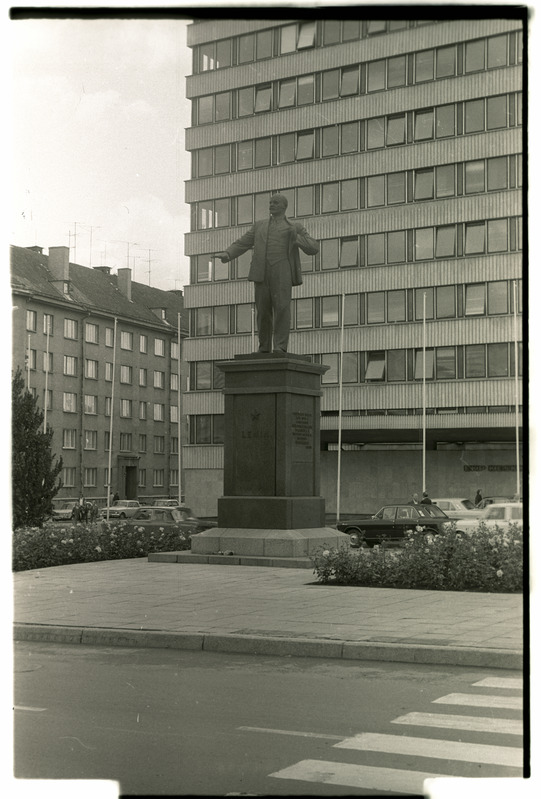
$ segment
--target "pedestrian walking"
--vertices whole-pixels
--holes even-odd
[[[79,501],[79,520],[84,523],[87,523],[88,511],[87,504],[84,498],[85,497],[81,497]]]
[[[95,501],[90,503],[89,518],[90,522],[93,523],[96,521],[98,514],[98,507]]]
[[[290,311],[292,287],[303,283],[299,252],[299,248],[308,255],[315,255],[319,250],[319,243],[311,238],[302,224],[298,222],[291,222],[285,215],[288,199],[280,194],[273,194],[269,204],[270,218],[255,222],[249,231],[234,242],[224,251],[216,255],[224,264],[238,257],[248,250],[254,249],[248,279],[254,283],[254,294],[257,316],[259,343],[259,352],[286,353],[290,329]]]
[[[475,496],[474,503],[476,507],[479,507],[481,503],[483,498],[480,489],[478,489],[476,494]]]
[[[113,502],[115,502],[119,500],[120,498],[118,491],[117,490],[113,496]]]
[[[432,501],[428,495],[429,494],[425,491],[423,491],[423,497],[420,504],[426,504],[424,505],[433,504]]]

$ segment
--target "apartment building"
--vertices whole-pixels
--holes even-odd
[[[62,488],[56,500],[84,497],[103,503],[107,497],[109,454],[111,449],[111,488],[123,498],[153,498],[179,495],[179,438],[186,434],[179,422],[179,393],[186,379],[182,371],[179,379],[179,328],[181,344],[186,334],[182,291],[164,291],[133,281],[128,267],[113,274],[108,266],[90,268],[69,262],[69,247],[50,247],[47,256],[40,247],[11,247],[11,280],[13,303],[13,369],[22,368],[28,389],[36,396],[54,433],[53,452],[63,459]]]
[[[184,290],[190,328],[185,350],[190,385],[183,404],[189,419],[189,439],[184,451],[187,492],[200,513],[212,515],[223,490],[223,377],[217,363],[254,350],[253,285],[247,281],[251,252],[225,265],[213,257],[267,214],[269,198],[276,191],[288,197],[288,217],[300,220],[321,245],[318,256],[301,255],[304,283],[294,290],[290,350],[329,367],[322,379],[321,481],[329,512],[337,508],[337,443],[341,439],[341,509],[349,513],[404,499],[425,485],[431,495],[515,494],[522,422],[522,151],[523,20],[503,18],[431,20],[205,19],[188,26],[188,43],[193,53],[193,74],[186,80],[193,116],[185,137],[193,166],[185,197],[191,208],[191,230],[184,243],[191,260],[190,285]]]

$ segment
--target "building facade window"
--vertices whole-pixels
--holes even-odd
[[[26,310],[26,330],[30,332],[37,332],[37,312],[33,310]]]
[[[98,379],[98,361],[93,359],[85,359],[85,378],[90,379]]]
[[[52,314],[44,313],[43,316],[43,333],[46,335],[52,336],[54,332],[54,318]]]
[[[153,487],[163,487],[165,479],[165,469],[153,469]]]
[[[153,377],[153,384],[154,388],[161,389],[165,389],[165,372],[156,370],[154,370]]]
[[[120,432],[120,451],[126,452],[127,451],[132,451],[132,434],[130,433]]]
[[[63,449],[76,449],[76,443],[77,429],[63,429],[63,441],[62,445]]]
[[[64,338],[71,339],[77,339],[78,333],[78,324],[77,320],[66,318],[64,320]]]
[[[88,343],[93,343],[97,344],[99,341],[99,325],[91,323],[85,323],[85,341]]]
[[[63,392],[63,412],[76,413],[77,411],[77,394],[70,392]]]
[[[97,438],[98,434],[96,430],[84,430],[84,450],[97,450]]]
[[[97,414],[98,410],[98,400],[97,396],[93,395],[88,395],[84,394],[84,413],[93,415]]]
[[[120,365],[120,382],[124,384],[132,384],[132,367],[129,365]]]
[[[62,483],[65,488],[71,488],[75,487],[76,483],[76,467],[64,467],[62,470]]]
[[[120,338],[120,345],[121,349],[131,351],[133,350],[133,333],[128,331],[121,331]]]
[[[97,467],[85,467],[83,471],[84,478],[83,479],[83,483],[85,487],[97,487]]]
[[[77,357],[64,355],[63,360],[63,371],[64,375],[71,376],[77,376]]]
[[[165,436],[154,436],[154,454],[165,454]]]

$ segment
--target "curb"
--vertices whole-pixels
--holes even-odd
[[[523,662],[522,653],[517,650],[468,648],[369,642],[343,641],[324,639],[296,639],[285,637],[211,633],[171,632],[117,628],[82,627],[25,623],[14,623],[14,642],[30,641],[38,642],[129,647],[154,648],[291,657],[310,657],[365,661],[381,661],[411,663],[431,665],[451,665],[520,670]]]
[[[206,564],[217,565],[232,565],[291,568],[313,568],[313,564],[309,557],[274,557],[251,555],[235,555],[201,554],[184,551],[161,553],[149,553],[147,557],[149,562]]]

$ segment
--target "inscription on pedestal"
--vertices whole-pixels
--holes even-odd
[[[292,414],[292,431],[294,446],[301,449],[313,450],[313,445],[312,441],[313,437],[313,418],[311,413],[294,411]]]
[[[275,420],[274,397],[262,395],[241,395],[237,400],[235,411],[235,478],[236,494],[251,496],[273,496],[275,489]]]

